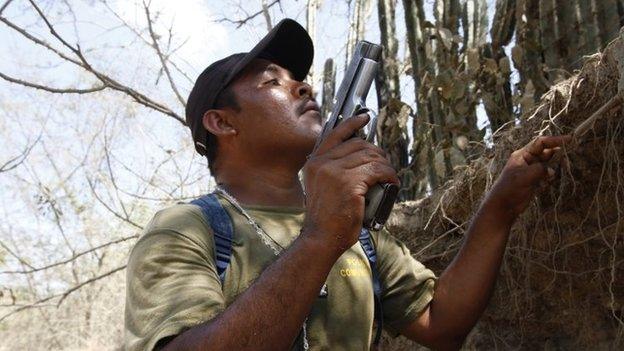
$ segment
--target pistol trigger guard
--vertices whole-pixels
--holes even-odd
[[[378,114],[374,111],[369,109],[369,112],[372,116],[370,123],[369,121],[369,126],[368,128],[366,141],[372,143],[374,143],[376,132],[376,127]]]

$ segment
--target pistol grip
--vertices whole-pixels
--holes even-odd
[[[398,186],[392,183],[379,183],[369,189],[365,197],[364,227],[368,229],[375,230],[381,229],[387,220],[391,212],[398,194],[399,189]]]

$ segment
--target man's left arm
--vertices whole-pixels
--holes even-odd
[[[436,283],[433,298],[428,306],[417,319],[401,328],[399,332],[409,338],[435,349],[459,349],[465,338],[481,316],[491,296],[513,222],[526,208],[539,188],[553,180],[555,172],[546,165],[559,147],[571,139],[567,136],[549,136],[538,138],[523,148],[512,153],[500,176],[483,201],[472,222],[463,245],[456,257],[439,278]]]

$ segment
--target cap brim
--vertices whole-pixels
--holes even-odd
[[[257,58],[262,58],[267,59],[290,71],[295,79],[303,81],[308,73],[313,61],[314,51],[312,40],[305,29],[298,23],[291,19],[284,19],[277,24],[260,42],[239,61],[228,76],[225,83],[228,84],[253,60]]]

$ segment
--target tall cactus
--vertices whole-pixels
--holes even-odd
[[[378,0],[378,19],[380,32],[381,44],[383,47],[382,55],[383,63],[380,68],[378,78],[375,82],[379,85],[377,87],[378,105],[380,108],[386,105],[390,97],[400,98],[399,68],[397,55],[398,53],[398,41],[396,37],[395,12],[395,0]]]
[[[580,63],[581,61],[577,54],[578,50],[579,36],[579,17],[580,13],[576,11],[574,1],[564,0],[557,0],[555,12],[557,19],[557,30],[558,36],[557,40],[558,44],[557,47],[562,66],[571,69],[580,67],[576,63]]]
[[[397,53],[398,49],[398,42],[395,32],[395,5],[393,0],[378,0],[378,18],[382,47],[383,45],[382,58],[383,63],[378,71],[376,82],[377,99],[380,110],[378,125],[378,135],[380,147],[386,151],[394,168],[398,170],[403,184],[406,184],[408,180],[402,170],[408,166],[408,144],[406,127],[407,117],[405,110],[399,100],[400,96],[399,73]],[[406,195],[401,193],[398,200],[406,200]],[[390,105],[390,101],[395,102]]]
[[[312,42],[316,44],[316,16],[319,5],[320,5],[319,0],[308,0],[306,8],[306,29],[310,36],[312,40]],[[310,68],[307,78],[312,86],[316,83],[316,79],[314,69],[314,64]]]
[[[440,100],[431,95],[432,105],[436,124],[440,126],[442,133],[439,137],[440,145],[440,150],[436,156],[437,162],[437,170],[446,178],[452,175],[454,167],[465,163],[465,155],[462,151],[468,143],[467,141],[477,134],[476,129],[476,114],[469,108],[462,108],[459,112],[457,107],[465,105],[469,82],[466,75],[462,73],[459,51],[458,31],[460,26],[460,17],[462,13],[459,0],[437,0],[434,4],[434,12],[436,32],[434,45],[435,49],[435,90],[439,91]]]
[[[595,11],[596,18],[600,32],[601,45],[601,49],[605,47],[607,43],[616,38],[620,27],[620,20],[617,9],[617,0],[592,0]]]
[[[593,14],[596,10],[595,5],[592,1],[588,0],[584,1],[576,0],[575,3],[576,11],[579,15],[579,49],[578,47],[579,54],[587,54],[597,52],[601,48],[600,31],[598,25],[598,18]]]
[[[515,45],[512,49],[512,58],[515,66],[519,72],[520,80],[517,93],[520,97],[521,111],[530,107],[544,93],[545,93],[550,85],[545,73],[542,57],[542,41],[540,37],[539,6],[540,0],[517,0],[516,13],[516,40]]]
[[[352,55],[356,43],[363,38],[365,31],[367,19],[371,13],[371,0],[354,0],[349,2],[353,7],[347,41],[345,60],[345,67],[347,67]]]
[[[497,0],[495,13],[490,31],[490,43],[486,43],[481,46],[482,64],[478,78],[479,87],[483,104],[490,122],[490,127],[493,133],[497,131],[506,123],[513,120],[513,103],[510,80],[511,70],[511,63],[503,48],[511,41],[515,24],[515,16],[516,4],[514,0]],[[487,16],[487,10],[482,4],[481,16]]]
[[[325,61],[323,74],[322,87],[322,97],[321,114],[323,119],[326,120],[331,112],[333,107],[333,103],[335,92],[335,86],[336,72],[334,60],[330,58]]]
[[[509,44],[513,36],[516,22],[516,12],[517,4],[516,0],[497,0],[495,6],[495,12],[490,29],[490,34],[492,46],[496,48],[501,48]]]
[[[433,64],[427,54],[427,39],[425,35],[425,14],[422,0],[403,0],[404,14],[406,25],[406,33],[410,55],[411,71],[415,86],[415,100],[417,112],[413,125],[413,139],[411,155],[413,160],[410,167],[413,179],[412,184],[414,197],[422,195],[419,190],[426,187],[420,186],[426,174],[427,183],[433,190],[441,183],[434,169],[435,148],[438,133],[433,132],[440,126],[435,126],[431,104],[432,103],[428,98],[428,83],[423,84],[423,78],[433,72]]]
[[[543,55],[546,66],[550,68],[560,67],[562,62],[560,60],[558,45],[559,30],[557,24],[558,18],[556,14],[556,0],[541,0],[539,3],[539,18]],[[548,70],[548,76],[552,83],[562,76],[560,71]]]
[[[493,132],[513,120],[523,111],[532,107],[536,100],[557,81],[568,76],[581,62],[580,57],[600,50],[615,36],[624,20],[624,0],[497,0],[492,24],[488,29],[488,0],[433,0],[433,19],[427,19],[424,0],[402,0],[404,11],[412,75],[415,84],[416,118],[413,128],[411,173],[416,183],[425,181],[432,189],[453,173],[454,166],[470,160],[470,151],[461,150],[462,141],[481,141],[482,133],[476,129],[476,106],[482,102]],[[378,6],[383,39],[385,5],[392,2],[380,1]],[[512,62],[520,80],[511,87]],[[515,41],[509,58],[507,49],[515,35]],[[385,101],[382,94],[379,98],[382,106]]]

